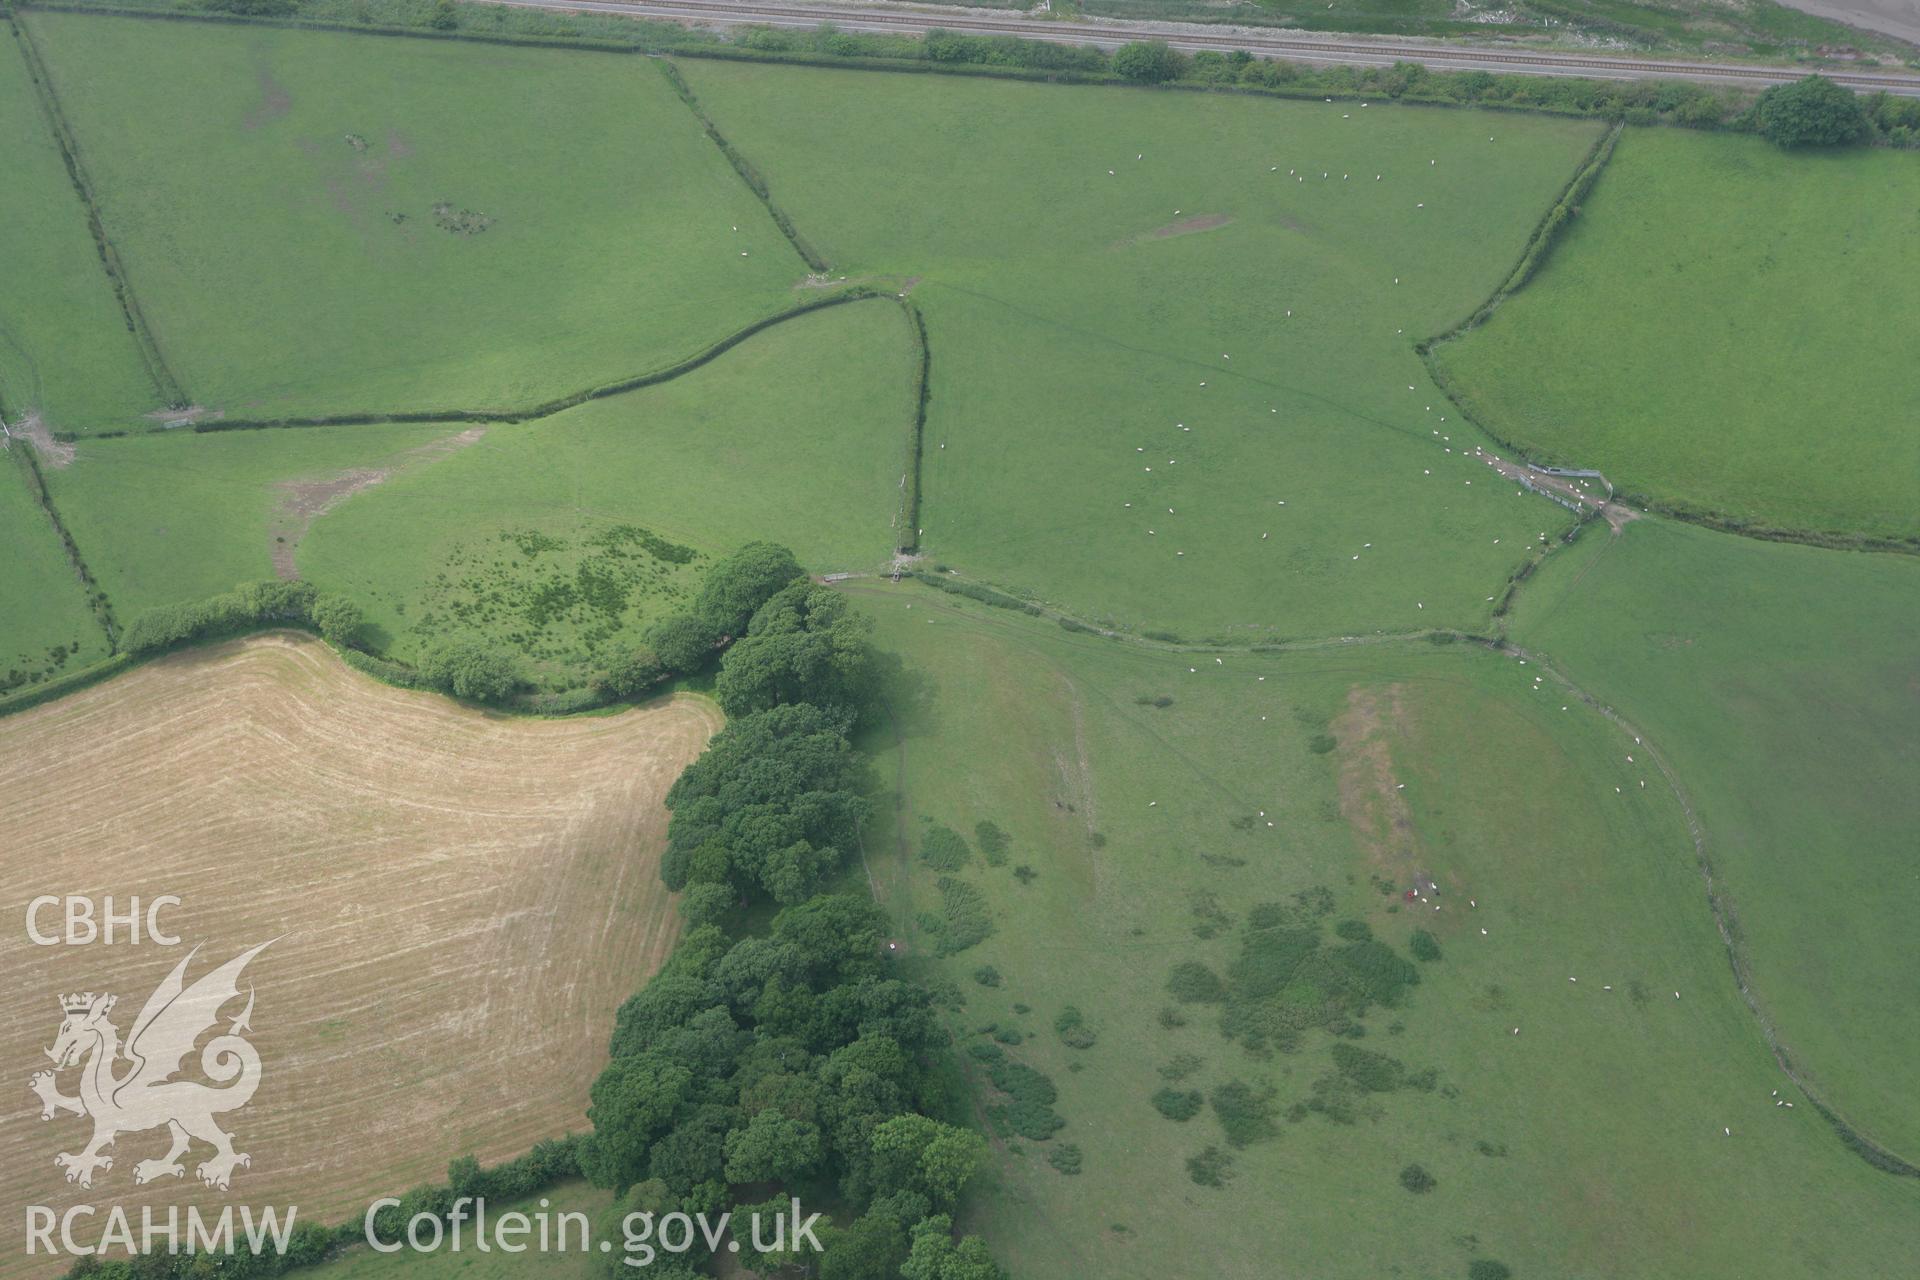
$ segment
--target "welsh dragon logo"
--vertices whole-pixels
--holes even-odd
[[[236,1167],[249,1166],[251,1157],[234,1149],[232,1136],[217,1125],[214,1116],[241,1108],[252,1098],[261,1077],[260,1055],[241,1033],[249,1030],[254,1001],[251,986],[242,1012],[201,1050],[200,1066],[206,1076],[224,1088],[173,1078],[201,1035],[218,1023],[221,1008],[239,995],[238,980],[246,965],[272,941],[245,952],[187,986],[184,973],[198,948],[182,959],[147,999],[122,1046],[117,1027],[108,1019],[118,997],[90,992],[61,997],[63,1019],[54,1045],[46,1051],[55,1068],[32,1075],[28,1086],[41,1098],[43,1121],[62,1111],[92,1117],[94,1134],[82,1151],[55,1155],[69,1182],[90,1188],[95,1170],[112,1170],[113,1159],[101,1153],[120,1135],[166,1126],[172,1148],[161,1158],[141,1160],[133,1166],[136,1184],[185,1174],[180,1158],[195,1139],[213,1146],[214,1154],[196,1167],[200,1181],[225,1191]],[[55,1074],[80,1066],[77,1097],[60,1093]],[[130,1065],[117,1075],[115,1067],[123,1059]]]

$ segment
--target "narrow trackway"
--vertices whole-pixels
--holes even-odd
[[[757,3],[753,0],[475,0],[517,7],[629,15],[717,28],[753,25],[806,30],[830,23],[842,31],[884,34],[920,34],[935,28],[966,34],[1015,36],[1035,40],[1110,49],[1133,40],[1160,39],[1185,52],[1243,50],[1261,56],[1321,64],[1383,67],[1411,61],[1435,70],[1478,70],[1547,76],[1626,80],[1653,78],[1685,79],[1747,87],[1763,87],[1802,78],[1807,69],[1762,64],[1498,48],[1424,40],[1298,33],[1249,28],[1207,29],[1190,24],[1102,19],[1071,22],[1032,19],[1019,14],[927,6]],[[1920,72],[1834,69],[1823,73],[1852,89],[1920,97]]]

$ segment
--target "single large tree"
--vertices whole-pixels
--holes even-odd
[[[1755,123],[1762,136],[1783,147],[1838,146],[1858,142],[1869,133],[1869,122],[1858,96],[1823,76],[1811,75],[1799,81],[1766,89],[1754,107]]]

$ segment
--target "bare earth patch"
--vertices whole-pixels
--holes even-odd
[[[298,578],[295,551],[314,521],[354,495],[378,484],[401,470],[438,461],[478,441],[485,433],[485,427],[473,427],[408,450],[387,466],[379,468],[353,468],[322,477],[279,482],[275,487],[282,494],[268,525],[275,574],[284,581]]]
[[[665,832],[664,792],[720,724],[707,702],[683,698],[606,717],[550,721],[487,715],[430,695],[389,688],[351,671],[317,640],[278,633],[172,657],[0,723],[0,917],[0,1056],[15,1078],[0,1093],[0,1198],[13,1205],[125,1205],[137,1224],[141,1205],[297,1205],[300,1219],[333,1223],[364,1211],[368,1199],[443,1176],[449,1159],[471,1152],[487,1163],[516,1155],[541,1139],[583,1129],[588,1086],[604,1063],[616,1008],[669,954],[679,923],[656,872]],[[256,991],[249,1036],[263,1063],[258,1093],[220,1121],[251,1160],[224,1194],[201,1188],[192,1169],[211,1149],[196,1144],[184,1176],[135,1187],[134,1164],[166,1153],[165,1130],[122,1134],[90,1191],[65,1183],[53,1155],[81,1149],[91,1127],[68,1113],[44,1123],[26,1077],[47,1066],[65,992],[110,991],[120,999],[111,1017],[124,1038],[148,994],[195,945],[188,981],[271,938],[242,979]],[[27,904],[38,894],[182,898],[161,920],[183,945],[36,946],[25,935]],[[0,1225],[0,1276],[58,1274],[65,1260],[25,1256],[24,1217],[13,1212]],[[176,1078],[200,1079],[196,1052]],[[76,1070],[58,1078],[74,1094]]]
[[[267,68],[261,67],[256,74],[260,100],[242,121],[242,128],[251,131],[287,115],[293,106],[290,93],[278,83]]]
[[[9,427],[9,436],[14,439],[23,439],[30,443],[42,460],[55,469],[64,469],[72,464],[77,454],[76,445],[55,440],[41,417],[37,414],[30,414],[21,421]]]
[[[225,417],[225,410],[211,410],[204,406],[196,404],[182,408],[157,410],[144,415],[150,420],[156,421],[168,426],[191,425],[200,421],[217,421]]]
[[[1403,687],[1397,684],[1383,688],[1356,686],[1349,691],[1346,709],[1330,726],[1337,743],[1338,787],[1341,812],[1374,872],[1404,886],[1419,872],[1418,838],[1408,806],[1393,774],[1390,740],[1404,728]]]
[[[1598,482],[1607,488],[1607,493],[1594,492],[1577,478],[1557,475],[1532,466],[1481,452],[1481,460],[1505,477],[1532,489],[1557,497],[1598,513],[1607,521],[1616,536],[1626,524],[1641,517],[1643,513],[1611,500],[1611,488],[1602,477]]]
[[[1143,241],[1164,239],[1214,230],[1231,224],[1235,219],[1229,214],[1207,214],[1186,218],[1116,242],[1114,248],[1124,248]]]

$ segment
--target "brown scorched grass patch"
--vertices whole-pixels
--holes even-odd
[[[549,721],[492,716],[362,678],[311,638],[275,634],[172,657],[0,724],[0,1059],[15,1079],[0,1091],[0,1275],[49,1274],[64,1267],[24,1256],[24,1206],[128,1205],[179,1203],[298,1205],[301,1217],[333,1222],[361,1212],[370,1198],[442,1176],[449,1159],[468,1152],[491,1163],[583,1125],[588,1086],[603,1062],[617,1004],[665,959],[678,923],[655,872],[666,820],[662,794],[720,723],[708,703],[687,698],[607,717]],[[279,937],[244,975],[257,989],[252,1038],[265,1065],[257,1095],[223,1122],[252,1159],[224,1196],[193,1181],[204,1147],[188,1154],[186,1179],[136,1189],[133,1164],[165,1152],[164,1130],[122,1136],[90,1191],[65,1185],[52,1157],[83,1145],[91,1125],[68,1114],[44,1123],[26,1078],[46,1066],[63,992],[112,990],[121,998],[113,1016],[123,1036],[147,995],[192,944],[201,946],[188,980],[256,943]],[[26,938],[26,905],[38,894],[182,897],[165,921],[184,945],[34,946]]]

